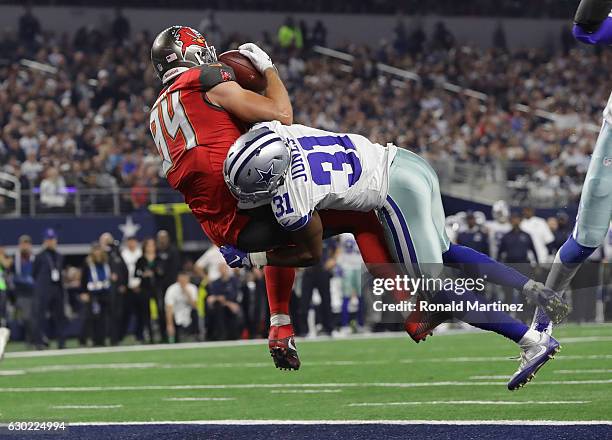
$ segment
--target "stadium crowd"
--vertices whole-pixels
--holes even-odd
[[[451,33],[440,23],[432,35],[426,36],[420,28],[409,28],[400,21],[388,40],[375,48],[349,46],[340,48],[356,56],[350,66],[311,51],[312,44],[325,45],[326,31],[321,22],[312,27],[288,20],[284,27],[294,28],[296,39],[279,29],[280,44],[274,36],[264,35],[264,46],[271,50],[292,95],[297,122],[338,131],[358,132],[380,142],[391,142],[424,155],[437,167],[443,183],[454,175],[451,170],[465,165],[472,174],[483,173],[489,182],[514,182],[513,187],[534,187],[533,197],[562,204],[576,201],[596,135],[593,126],[599,123],[601,109],[607,97],[605,65],[610,62],[611,53],[574,49],[568,41],[563,52],[550,53],[543,49],[512,51],[505,49],[503,30],[495,33],[496,49],[485,50],[457,45]],[[82,27],[73,34],[55,35],[44,31],[35,15],[25,13],[16,32],[7,30],[0,37],[2,58],[0,66],[0,148],[1,170],[19,178],[24,195],[29,188],[37,194],[38,212],[58,212],[74,209],[67,194],[88,189],[91,196],[82,203],[81,212],[92,212],[114,188],[130,188],[122,197],[122,210],[138,209],[149,202],[151,192],[168,186],[159,173],[158,158],[148,131],[148,109],[160,88],[148,61],[151,36],[145,33],[131,34],[128,19],[119,14],[108,31]],[[246,37],[224,34],[214,15],[205,17],[200,25],[219,50],[234,47]],[[421,81],[400,81],[379,72],[376,61],[409,70],[419,76]],[[487,94],[485,101],[472,94],[450,92],[445,82]],[[9,210],[9,202],[0,196],[0,212]],[[22,211],[31,206],[25,196]]]

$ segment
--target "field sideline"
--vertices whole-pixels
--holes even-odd
[[[517,367],[517,361],[509,358],[518,354],[512,343],[494,335],[480,332],[438,335],[417,346],[406,337],[376,337],[298,342],[304,366],[299,372],[282,372],[274,369],[264,343],[177,346],[170,349],[130,348],[73,354],[31,353],[10,353],[0,365],[0,422],[35,420],[62,420],[72,423],[215,421],[235,421],[239,423],[268,420],[333,421],[341,422],[418,421],[497,421],[612,422],[612,325],[571,326],[561,327],[556,333],[563,346],[561,353],[542,370],[530,385],[514,393],[506,390],[506,381]]]

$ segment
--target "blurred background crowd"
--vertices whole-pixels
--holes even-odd
[[[330,130],[360,133],[382,144],[390,142],[423,155],[437,169],[444,193],[477,199],[476,194],[505,199],[525,209],[512,212],[504,201],[494,204],[492,221],[476,210],[449,216],[447,227],[452,239],[511,264],[521,264],[520,270],[541,279],[551,258],[571,230],[573,219],[565,210],[540,219],[530,207],[565,206],[570,213],[576,205],[607,97],[610,51],[576,47],[567,27],[559,30],[559,49],[509,50],[501,24],[490,37],[492,49],[460,45],[441,21],[429,34],[417,22],[399,19],[384,41],[327,48],[327,29],[321,21],[308,25],[289,16],[281,27],[264,35],[261,44],[271,54],[292,96],[296,122]],[[35,216],[112,212],[118,214],[145,209],[150,203],[182,201],[160,174],[159,159],[148,130],[148,111],[161,87],[149,64],[151,34],[132,31],[129,20],[118,10],[109,28],[83,27],[62,35],[46,31],[43,20],[26,7],[17,27],[0,32],[0,190],[0,213]],[[69,337],[83,345],[119,344],[123,341],[165,342],[266,337],[268,321],[263,272],[229,270],[214,246],[201,255],[180,251],[165,230],[142,242],[131,236],[118,243],[110,233],[103,234],[85,258],[64,259],[57,247],[57,232],[46,230],[40,250],[32,251],[32,240],[40,244],[41,237],[21,236],[16,251],[11,256],[0,250],[0,320],[8,321],[17,340],[20,336],[35,348],[44,349],[54,337],[62,348]],[[300,272],[291,309],[298,335],[343,334],[356,331],[396,329],[373,311],[361,288],[361,259],[351,236],[343,236],[326,242],[325,257],[319,265]],[[606,260],[612,253],[612,234],[577,279],[576,286],[602,286],[579,296],[571,320],[589,321],[611,316]],[[562,8],[550,8],[550,1],[532,2],[520,9],[514,1],[473,1],[405,2],[421,13],[467,14],[549,16]],[[220,53],[250,39],[247,35],[227,34],[213,13],[204,15],[199,27]],[[328,12],[366,12],[365,2],[331,2],[326,2]],[[239,0],[222,3],[227,9],[272,8],[279,2]],[[377,0],[377,12],[397,12],[396,2]],[[491,288],[488,295],[515,301],[515,293]]]
[[[180,252],[166,230],[160,230],[155,237],[139,241],[134,237],[126,237],[121,244],[108,232],[92,243],[88,256],[75,266],[75,258],[66,261],[58,249],[58,234],[52,229],[46,229],[38,252],[33,251],[31,236],[20,237],[16,253],[9,256],[0,246],[0,326],[10,326],[14,340],[23,340],[36,349],[46,349],[54,337],[61,349],[70,337],[81,346],[116,345],[122,343],[154,343],[267,337],[269,318],[263,270],[230,269],[214,245],[201,254]],[[352,234],[343,234],[325,241],[323,258],[318,265],[298,271],[291,306],[291,313],[296,332],[300,336],[328,335],[339,336],[366,331],[402,331],[402,321],[394,314],[377,313],[372,305],[375,298],[366,289],[364,266]],[[550,267],[550,261],[571,230],[571,220],[564,211],[546,219],[536,216],[531,208],[510,211],[505,201],[498,201],[494,206],[492,220],[487,220],[481,211],[460,212],[447,218],[447,231],[453,241],[492,256],[533,278],[544,279]],[[612,318],[612,305],[608,287],[612,281],[607,264],[603,264],[612,253],[612,240],[608,239],[573,280],[571,297],[573,308],[569,320],[579,322],[601,321]],[[491,299],[512,303],[524,303],[518,292],[489,284],[486,293]],[[527,305],[520,318],[529,320],[534,309]]]

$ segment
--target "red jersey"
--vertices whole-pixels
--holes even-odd
[[[150,113],[150,128],[155,143],[162,160],[163,171],[171,186],[182,193],[187,203],[210,239],[217,244],[236,243],[238,233],[247,222],[248,218],[237,213],[237,201],[230,193],[224,181],[222,169],[229,147],[245,130],[241,122],[233,117],[223,109],[211,103],[206,96],[206,92],[216,85],[222,82],[235,80],[234,72],[230,67],[221,63],[191,67],[161,92]]]

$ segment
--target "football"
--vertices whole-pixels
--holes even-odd
[[[231,50],[220,54],[219,60],[233,69],[236,77],[236,80],[243,88],[257,92],[263,91],[267,85],[265,77],[256,69],[248,58],[240,53],[238,50]]]

